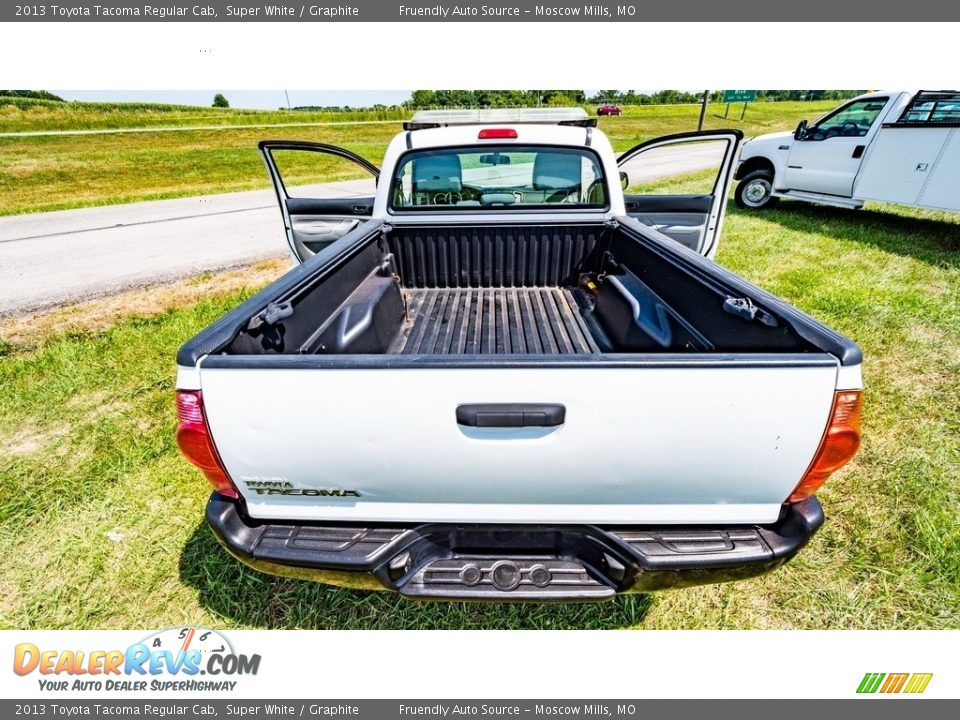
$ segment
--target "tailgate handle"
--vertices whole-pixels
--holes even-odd
[[[456,407],[456,420],[459,425],[477,427],[552,427],[562,425],[565,420],[565,406],[560,404],[510,403],[508,404],[463,404]]]

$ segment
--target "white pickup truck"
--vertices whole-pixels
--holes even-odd
[[[747,209],[765,209],[782,197],[838,207],[859,208],[869,200],[960,212],[960,91],[894,91],[869,93],[850,100],[810,125],[803,120],[794,132],[766,134],[744,143],[735,179],[740,180],[734,195],[738,206]]]
[[[277,192],[289,247],[301,264],[184,344],[177,357],[178,442],[214,487],[205,517],[230,554],[261,571],[353,586],[395,589],[408,597],[510,600],[594,600],[615,594],[745,578],[776,568],[796,553],[824,521],[815,490],[856,452],[860,438],[861,352],[850,340],[704,257],[715,250],[740,135],[736,130],[693,133],[650,140],[617,158],[608,140],[583,113],[418,114],[388,146],[381,170],[341,148],[301,142],[262,142],[261,149]],[[703,195],[623,194],[623,186],[702,168],[709,158],[717,170]],[[311,159],[344,181],[299,192]],[[347,160],[370,180],[332,169]]]

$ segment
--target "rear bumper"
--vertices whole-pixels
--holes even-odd
[[[640,592],[744,579],[772,571],[794,556],[824,522],[822,509],[816,498],[785,507],[777,523],[765,526],[751,525],[720,527],[628,527],[436,524],[392,526],[321,523],[267,523],[247,517],[241,504],[213,493],[206,508],[206,519],[218,539],[235,558],[260,571],[344,586],[395,590],[408,597],[457,600],[538,601],[585,601],[607,599],[620,592]]]

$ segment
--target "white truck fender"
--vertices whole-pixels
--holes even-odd
[[[745,142],[742,146],[739,164],[735,176],[735,180],[740,180],[755,169],[770,169],[774,173],[773,184],[775,189],[783,189],[783,179],[790,150],[794,141],[793,132],[779,132],[759,136]]]

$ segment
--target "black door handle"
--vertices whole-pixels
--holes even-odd
[[[565,406],[560,404],[508,403],[506,404],[463,404],[456,407],[456,420],[459,425],[477,427],[550,427],[562,425],[565,420]]]
[[[861,158],[865,150],[866,145],[857,145],[854,149],[852,154],[852,158],[857,159]]]

